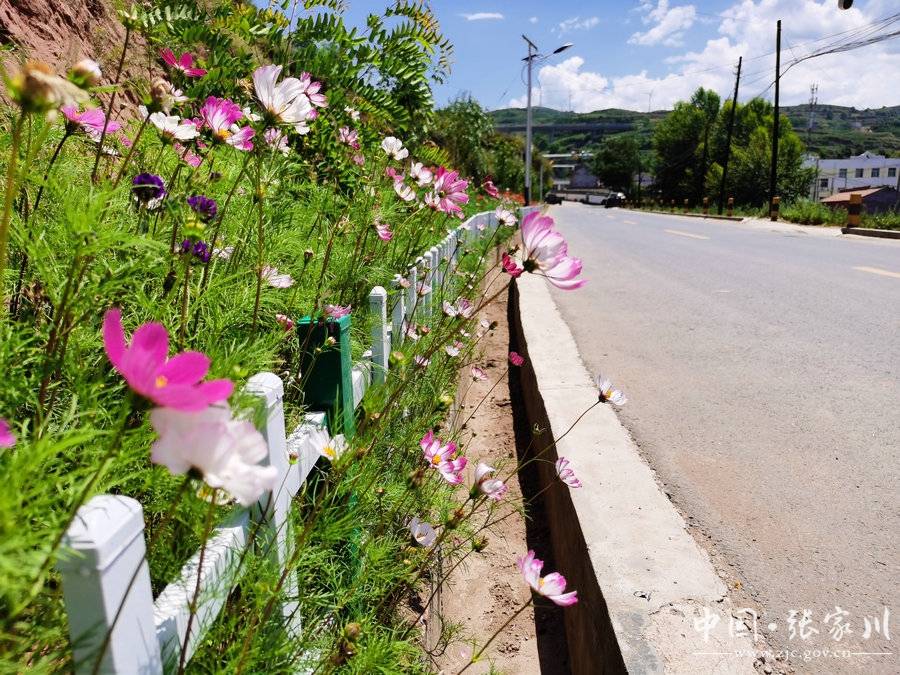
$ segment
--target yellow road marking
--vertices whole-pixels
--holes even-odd
[[[666,229],[665,232],[670,234],[692,238],[702,240],[707,240],[710,238],[705,236],[677,230],[670,229]]]
[[[853,267],[854,270],[884,276],[900,279],[900,273],[881,269],[872,267],[863,266]]]

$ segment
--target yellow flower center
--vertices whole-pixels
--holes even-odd
[[[162,388],[166,386],[169,380],[164,376],[160,375],[155,378],[155,386],[158,388]]]
[[[224,141],[231,137],[232,133],[228,130],[223,129],[217,132],[216,135],[220,141]]]
[[[432,458],[432,464],[436,466],[440,464],[441,462],[441,458],[438,454]]]
[[[323,452],[330,460],[334,460],[336,457],[336,452],[333,446],[328,445],[324,447]]]

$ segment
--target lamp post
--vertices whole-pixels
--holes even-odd
[[[526,126],[525,169],[525,176],[524,197],[526,206],[531,203],[531,174],[532,152],[532,71],[533,63],[538,59],[545,59],[560,53],[573,46],[572,43],[566,43],[556,49],[549,55],[541,55],[536,45],[526,36],[522,35],[528,46],[528,54],[523,60],[527,62],[527,93]]]

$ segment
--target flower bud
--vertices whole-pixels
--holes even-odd
[[[485,536],[480,538],[477,538],[472,541],[472,547],[473,551],[477,552],[481,552],[488,546],[488,540]]]
[[[465,516],[465,512],[461,506],[453,511],[451,515],[448,519],[445,526],[449,529],[456,529],[462,521]]]
[[[85,58],[76,63],[68,72],[68,79],[81,88],[85,89],[97,85],[102,77],[102,72],[98,63],[89,58]]]
[[[359,623],[354,622],[347,624],[344,630],[344,637],[348,640],[352,641],[356,641],[360,637],[361,633],[361,627]]]
[[[406,361],[406,356],[403,352],[397,351],[392,351],[389,356],[389,365],[392,367],[396,367],[400,365]]]
[[[314,251],[311,249],[306,249],[304,252],[304,260],[307,262],[312,259],[314,255]]]

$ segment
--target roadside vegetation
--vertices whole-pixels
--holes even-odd
[[[65,73],[26,59],[8,75],[0,138],[5,201],[0,222],[0,358],[6,383],[0,392],[0,542],[0,671],[62,672],[74,669],[57,561],[69,555],[62,540],[79,507],[100,492],[135,497],[143,506],[153,594],[177,578],[184,561],[208,543],[212,526],[275,489],[272,470],[257,463],[267,450],[253,424],[260,411],[242,387],[258,371],[272,371],[283,379],[289,429],[304,417],[310,372],[318,360],[340,348],[333,339],[314,338],[314,328],[351,316],[351,357],[356,362],[368,345],[367,296],[375,284],[391,289],[391,303],[406,290],[396,275],[471,213],[494,210],[497,230],[464,246],[440,289],[416,288],[418,298],[432,291],[443,301],[428,318],[405,326],[405,341],[392,352],[390,378],[366,392],[355,437],[333,428],[315,440],[321,459],[293,505],[287,570],[276,567],[262,539],[240,554],[245,573],[189,663],[169,664],[168,671],[217,672],[429,672],[431,663],[419,640],[420,619],[444,570],[487,546],[486,534],[525,505],[504,498],[515,464],[468,466],[460,431],[445,424],[461,370],[480,380],[479,351],[492,326],[478,323],[487,283],[531,272],[564,289],[579,288],[581,268],[550,219],[533,212],[522,224],[522,247],[506,244],[517,230],[516,204],[502,199],[489,174],[512,186],[522,170],[513,147],[490,135],[489,125],[460,140],[454,112],[433,115],[432,83],[447,75],[451,50],[427,4],[398,0],[369,18],[363,33],[345,24],[340,1],[312,1],[272,11],[228,2],[143,4],[121,12],[128,36],[97,63],[86,57]],[[516,580],[533,588],[535,601],[570,605],[578,599],[560,574],[541,575],[540,553],[522,551]],[[488,657],[494,636],[465,634],[465,627],[448,626],[441,640],[469,643],[470,663]],[[120,64],[141,35],[148,79],[120,82]],[[298,637],[273,608],[296,600],[306,628]],[[142,102],[115,120],[110,115],[115,98]],[[562,466],[559,480],[579,488],[572,467]],[[502,267],[490,265],[496,246],[504,246]],[[510,354],[510,367],[521,367],[521,356]]]

